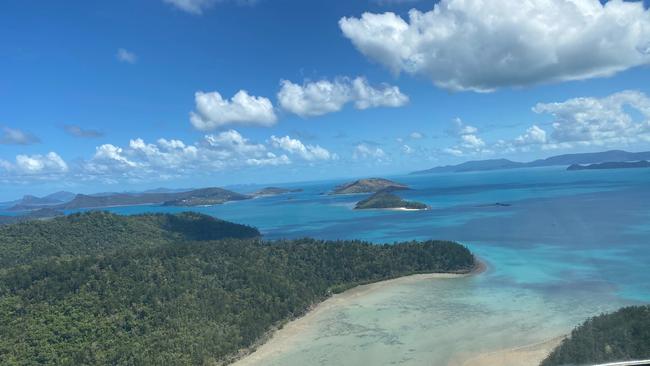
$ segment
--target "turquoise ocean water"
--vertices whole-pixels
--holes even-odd
[[[342,181],[303,183],[289,186],[303,188],[304,192],[192,209],[224,219],[258,227],[267,239],[306,237],[329,239],[363,239],[378,243],[418,239],[448,239],[464,243],[490,266],[487,272],[475,277],[410,284],[375,293],[346,308],[324,314],[315,327],[308,329],[296,339],[295,347],[264,362],[270,365],[359,365],[363,364],[446,365],[467,355],[537,342],[569,331],[585,318],[626,305],[650,302],[650,169],[638,169],[570,172],[560,168],[531,169],[455,174],[388,177],[410,185],[412,190],[400,193],[403,197],[427,203],[433,210],[414,212],[377,211],[355,211],[351,208],[361,195],[332,196],[323,194]],[[122,214],[183,211],[188,209],[153,206],[136,206],[109,209]],[[495,206],[498,201],[510,206]]]

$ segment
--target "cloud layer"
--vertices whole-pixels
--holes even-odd
[[[238,169],[247,167],[274,166],[294,164],[308,164],[323,163],[339,159],[337,155],[318,145],[310,145],[289,136],[271,136],[269,140],[263,143],[251,141],[236,130],[231,129],[217,133],[207,134],[197,141],[190,144],[178,139],[159,139],[152,143],[140,138],[131,139],[126,147],[110,144],[103,144],[96,147],[92,156],[69,165],[55,151],[44,155],[17,155],[14,162],[0,160],[0,179],[4,181],[34,179],[60,179],[63,175],[69,180],[99,180],[106,183],[131,182],[155,179],[162,180],[191,175],[206,176],[229,169]]]
[[[469,90],[484,92],[499,88],[609,76],[632,67],[650,63],[650,11],[643,8],[642,2],[625,2],[621,0],[612,0],[603,5],[597,0],[529,0],[525,1],[505,0],[442,0],[429,12],[410,10],[408,21],[391,12],[379,14],[365,13],[359,18],[342,18],[339,22],[342,32],[363,55],[386,66],[395,73],[404,72],[429,78],[439,87],[456,91]]]
[[[338,158],[336,154],[332,154],[327,150],[318,145],[305,145],[299,140],[293,139],[288,136],[281,137],[271,136],[271,141],[274,146],[288,152],[299,156],[308,161],[321,160],[335,160]]]
[[[625,144],[640,141],[650,141],[650,98],[645,94],[638,91],[628,90],[600,98],[587,97],[570,99],[564,102],[548,103],[539,103],[533,108],[534,112],[542,114],[550,114],[553,118],[551,137],[553,142],[561,144],[574,143],[586,145]]]
[[[28,132],[23,131],[19,129],[15,129],[7,127],[2,127],[0,130],[0,144],[7,145],[15,144],[16,145],[28,145],[38,143],[40,142],[40,139],[34,135]]]
[[[447,154],[459,156],[481,153],[482,154],[527,152],[534,148],[543,150],[562,149],[570,149],[582,146],[592,146],[621,147],[639,143],[650,143],[650,97],[639,91],[627,90],[599,98],[593,97],[574,98],[561,102],[539,103],[532,108],[533,112],[543,115],[549,115],[552,119],[549,128],[533,124],[518,136],[510,140],[501,139],[493,143],[487,143],[478,136],[478,129],[464,123],[458,118],[453,121],[453,126],[447,133],[458,138],[458,144],[443,150]]]
[[[55,175],[68,172],[69,168],[66,162],[55,152],[49,152],[48,154],[42,155],[38,154],[32,155],[21,154],[16,156],[14,163],[0,159],[0,177],[2,177],[4,169],[4,175],[9,175],[23,179],[30,176],[37,176],[37,178],[46,178]]]

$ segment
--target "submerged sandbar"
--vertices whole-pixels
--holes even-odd
[[[238,366],[263,365],[265,361],[276,357],[292,350],[302,334],[315,327],[322,314],[337,308],[344,308],[352,305],[360,298],[392,287],[416,283],[422,281],[460,278],[482,273],[487,269],[486,264],[478,260],[476,267],[472,272],[462,273],[431,273],[417,274],[361,285],[335,295],[316,305],[303,316],[287,323],[280,329],[276,330],[266,342],[261,345],[253,352],[236,361],[233,365]]]

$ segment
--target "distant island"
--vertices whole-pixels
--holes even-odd
[[[120,193],[78,194],[64,202],[57,202],[52,199],[38,199],[32,196],[27,196],[10,207],[9,211],[31,211],[46,208],[57,210],[70,210],[90,208],[102,208],[120,206],[151,204],[158,204],[168,206],[180,206],[184,207],[214,205],[234,201],[246,200],[253,197],[221,188],[213,187],[190,190],[174,190],[160,189],[139,193]]]
[[[409,189],[406,185],[382,178],[369,178],[365,179],[362,179],[335,187],[331,193],[332,194],[346,194],[369,193],[374,193],[389,188],[394,190],[399,189]]]
[[[19,200],[11,202],[12,206],[8,209],[11,211],[26,211],[55,206],[68,202],[76,196],[74,193],[64,191],[60,191],[43,197],[39,197],[32,195],[26,195]]]
[[[409,242],[381,245],[358,241],[299,239],[268,242],[262,240],[257,229],[220,220],[196,213],[124,216],[94,211],[42,221],[33,221],[0,227],[0,309],[0,354],[4,364],[174,365],[224,365],[256,346],[270,331],[299,316],[330,296],[358,285],[420,273],[470,273],[479,265],[467,247],[448,241]]]
[[[571,332],[570,336],[561,343],[541,364],[541,366],[584,365],[600,364],[633,360],[642,360],[650,358],[650,305],[625,307],[615,312],[594,317],[589,319]]]
[[[613,150],[604,152],[568,154],[553,156],[545,159],[541,159],[530,162],[517,162],[506,159],[492,159],[486,160],[470,161],[455,165],[442,166],[410,173],[415,175],[420,174],[443,173],[454,173],[508,169],[555,166],[568,166],[574,164],[591,164],[609,162],[627,162],[645,160],[650,160],[650,152],[628,152],[620,150]]]
[[[650,168],[650,162],[643,160],[644,161],[630,162],[608,162],[595,164],[585,165],[577,164],[573,164],[566,169],[570,171],[587,170],[615,169],[641,168]]]
[[[285,194],[290,193],[295,193],[304,191],[301,189],[291,189],[276,187],[267,187],[262,189],[251,194],[252,196],[256,197],[269,196]]]
[[[0,225],[4,225],[28,221],[33,220],[39,220],[52,218],[65,215],[63,213],[57,210],[50,208],[41,208],[35,210],[29,211],[25,214],[13,216],[0,215]]]
[[[90,194],[77,194],[64,191],[58,192],[42,197],[27,195],[18,200],[3,203],[8,211],[26,212],[49,208],[56,210],[70,210],[88,208],[103,208],[117,206],[152,204],[183,207],[204,206],[222,204],[227,202],[244,200],[256,197],[279,195],[284,194],[302,192],[302,189],[293,189],[277,187],[266,187],[258,191],[248,194],[242,194],[221,188],[215,187],[211,188],[191,189],[179,189],[159,188],[138,192],[106,192]],[[13,221],[8,218],[14,216],[7,216],[6,222]],[[27,217],[26,214],[19,217]]]
[[[205,206],[221,204],[232,201],[239,201],[249,199],[252,197],[220,188],[205,188],[203,189],[194,190],[186,192],[172,193],[170,195],[179,196],[178,198],[173,199],[163,202],[163,206],[182,206],[186,207],[197,206]]]
[[[393,209],[416,210],[425,210],[429,208],[427,205],[419,202],[407,201],[394,194],[392,188],[388,188],[374,194],[371,196],[357,203],[354,209]]]

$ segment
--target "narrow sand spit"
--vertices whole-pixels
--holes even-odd
[[[552,352],[553,349],[561,343],[565,336],[560,336],[542,342],[515,348],[486,353],[473,357],[462,363],[462,366],[538,366],[545,357]]]
[[[334,308],[340,308],[348,306],[356,299],[392,286],[413,283],[424,280],[457,278],[464,277],[480,273],[486,270],[486,265],[479,261],[477,267],[474,271],[462,274],[444,273],[418,274],[377,282],[365,285],[358,286],[339,294],[336,294],[317,305],[305,315],[284,325],[281,329],[275,331],[269,339],[252,353],[233,363],[236,366],[262,365],[262,361],[284,353],[290,350],[297,340],[297,337],[308,329],[315,326],[320,314]]]
[[[394,211],[425,211],[429,210],[429,208],[421,209],[413,209],[401,207],[399,208],[389,208],[381,209],[379,210]]]

